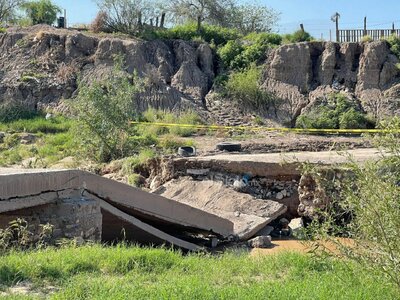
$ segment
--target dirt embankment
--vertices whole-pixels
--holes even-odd
[[[138,75],[147,78],[146,90],[138,97],[136,105],[142,111],[150,107],[173,110],[202,107],[202,103],[206,94],[210,91],[215,74],[214,69],[213,54],[208,44],[177,40],[163,41],[159,40],[149,41],[127,38],[119,38],[107,36],[97,36],[85,34],[75,31],[57,29],[47,26],[39,25],[24,29],[11,29],[6,33],[0,35],[0,103],[9,101],[20,102],[33,109],[42,107],[61,100],[74,97],[77,93],[78,79],[87,82],[108,77],[113,67],[113,58],[117,55],[123,55],[125,62],[124,67],[128,73],[138,72]]]
[[[263,82],[263,88],[273,94],[280,99],[273,112],[280,121],[287,122],[292,122],[301,114],[308,111],[324,102],[327,96],[333,92],[343,92],[358,105],[360,109],[378,118],[389,115],[398,115],[400,111],[400,70],[397,65],[399,60],[390,50],[389,44],[384,41],[363,43],[350,43],[314,42],[285,45],[271,51],[265,66]]]
[[[252,122],[251,116],[246,113],[250,109],[233,105],[232,100],[215,97],[212,87],[219,68],[217,58],[208,44],[178,40],[162,40],[146,41],[123,36],[97,35],[70,30],[63,30],[41,25],[20,29],[12,28],[6,33],[0,33],[0,103],[10,101],[21,101],[25,107],[40,108],[77,96],[78,78],[85,82],[108,77],[113,65],[113,57],[117,54],[122,54],[126,60],[125,69],[131,74],[135,69],[139,75],[147,78],[146,90],[138,99],[136,105],[142,111],[150,107],[175,110],[180,110],[190,108],[198,111],[208,121],[222,124],[235,125],[248,124]],[[376,117],[399,114],[400,110],[400,72],[397,66],[399,61],[390,51],[388,44],[383,41],[368,43],[346,43],[316,42],[285,45],[269,51],[264,67],[262,82],[262,88],[271,93],[277,100],[265,114],[273,126],[291,123],[301,114],[321,104],[331,92],[342,91],[357,103],[360,109]]]

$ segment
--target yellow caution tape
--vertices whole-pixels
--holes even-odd
[[[369,134],[378,133],[400,133],[400,129],[387,130],[385,129],[314,129],[292,128],[280,128],[257,126],[259,127],[247,126],[228,126],[212,125],[190,124],[163,123],[155,122],[142,122],[132,121],[131,124],[152,126],[169,127],[192,128],[197,129],[220,130],[230,130],[267,131],[282,132],[305,133],[322,133],[337,134],[341,133],[346,134],[356,134],[371,133]]]

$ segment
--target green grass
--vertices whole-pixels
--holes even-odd
[[[8,138],[4,144],[0,144],[0,166],[9,166],[17,164],[28,158],[36,158],[36,162],[30,165],[30,167],[47,167],[56,162],[68,156],[73,156],[76,151],[72,133],[68,132],[63,133],[49,134],[39,134],[36,142],[31,145],[23,145],[19,143],[19,140],[13,140]],[[7,140],[11,140],[12,144],[8,144]],[[18,136],[14,134],[9,137],[11,137]]]
[[[24,132],[35,133],[52,133],[67,132],[70,128],[72,124],[72,120],[60,116],[47,120],[42,116],[37,116],[30,119],[22,119],[10,122],[4,123],[0,123],[0,131]]]
[[[56,299],[397,299],[397,291],[380,278],[365,274],[353,266],[346,266],[343,262],[329,259],[323,262],[315,261],[311,256],[291,253],[284,253],[277,255],[254,258],[245,253],[228,253],[218,256],[203,254],[192,254],[185,256],[178,252],[165,249],[147,249],[122,245],[111,247],[95,245],[78,248],[47,249],[33,252],[13,252],[0,258],[0,284],[3,291],[21,281],[31,282],[38,291],[52,284],[60,289],[50,297]]]

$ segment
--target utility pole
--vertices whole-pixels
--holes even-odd
[[[64,28],[67,28],[67,12],[65,8],[64,11]]]
[[[336,23],[336,42],[340,42],[339,31],[339,21],[340,15],[337,11],[331,18],[332,21]]]
[[[365,15],[364,20],[364,31],[363,35],[366,36],[367,36],[367,18]]]

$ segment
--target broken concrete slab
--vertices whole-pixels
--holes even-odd
[[[55,203],[59,197],[58,196],[56,192],[50,192],[46,193],[43,193],[39,195],[23,198],[16,198],[9,200],[1,201],[0,204],[0,213],[1,213],[18,210],[52,203]]]
[[[132,230],[129,234],[135,238],[135,233],[145,238],[153,236],[152,240],[170,243],[188,249],[194,249],[194,244],[184,244],[186,242],[145,223],[148,221],[158,225],[170,225],[181,230],[195,229],[196,232],[211,232],[219,236],[227,237],[233,234],[233,223],[229,220],[180,202],[142,191],[134,187],[86,172],[75,170],[32,170],[0,169],[0,213],[7,214],[23,209],[45,206],[53,203],[57,204],[65,199],[84,199],[83,195],[90,194],[108,203],[107,213],[116,213],[116,216],[112,215],[109,219],[123,219]],[[112,233],[116,236],[120,234],[120,231]],[[141,216],[140,220],[136,218],[137,214]]]
[[[208,231],[212,231],[225,237],[233,234],[233,223],[228,219],[223,218],[211,213],[181,202],[158,195],[146,192],[128,185],[88,173],[85,173],[82,179],[84,188],[93,194],[112,203],[130,208],[143,214],[159,219],[184,226],[189,227],[202,229]]]
[[[281,215],[286,212],[286,206],[273,201],[257,199],[250,195],[237,192],[221,183],[208,180],[204,181],[196,181],[188,177],[176,180],[172,180],[159,188],[153,192],[163,196],[214,214],[233,222],[233,233],[241,240],[246,240],[250,238],[269,223]]]
[[[379,158],[383,153],[377,149],[371,148],[361,149],[349,150],[342,154],[336,151],[308,152],[275,153],[253,154],[229,154],[227,153],[200,157],[186,158],[178,158],[173,160],[174,169],[178,170],[183,169],[207,169],[238,174],[243,174],[244,170],[248,174],[252,174],[252,176],[268,177],[287,176],[295,177],[300,175],[300,168],[301,164],[307,162],[311,164],[328,165],[344,163],[348,161],[348,155],[352,156],[355,161],[359,162]]]
[[[69,189],[79,188],[81,184],[80,176],[83,172],[75,170],[40,170],[2,169],[0,167],[0,201],[20,197],[25,197],[33,195],[38,195],[44,192],[59,191]]]
[[[127,222],[138,230],[143,232],[142,235],[148,235],[151,237],[143,238],[147,241],[158,241],[159,244],[168,243],[172,245],[187,249],[193,251],[197,251],[203,249],[195,244],[194,244],[175,237],[164,232],[150,225],[145,223],[134,217],[125,213],[103,200],[99,200],[101,209],[105,210],[110,213],[114,216]]]

